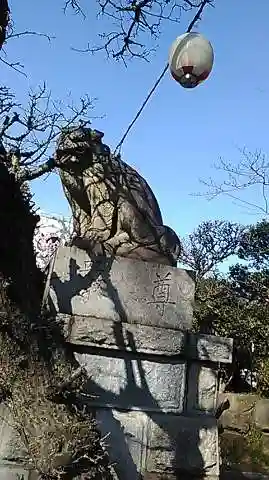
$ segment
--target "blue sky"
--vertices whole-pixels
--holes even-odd
[[[199,179],[217,175],[212,166],[220,156],[237,163],[239,157],[238,147],[268,151],[268,85],[269,73],[268,30],[269,2],[265,0],[256,0],[255,4],[250,0],[216,0],[216,8],[208,8],[198,29],[212,42],[215,54],[215,63],[211,76],[203,85],[193,90],[184,90],[167,74],[137,123],[127,138],[122,151],[124,160],[134,166],[147,179],[158,199],[166,223],[171,226],[182,236],[193,230],[202,220],[220,218],[249,223],[256,220],[257,216],[250,214],[227,198],[211,201],[191,196],[193,192],[204,191]],[[24,98],[27,90],[45,81],[55,98],[66,98],[70,92],[75,100],[85,93],[96,99],[93,115],[105,117],[96,120],[92,126],[105,132],[105,140],[113,149],[116,145],[167,61],[169,46],[176,36],[183,33],[189,18],[182,16],[181,25],[167,23],[159,42],[159,47],[148,63],[135,60],[125,68],[122,64],[108,59],[102,52],[93,56],[72,51],[70,47],[85,47],[88,41],[95,43],[97,32],[104,28],[96,18],[95,13],[88,5],[93,5],[93,0],[84,1],[87,17],[86,21],[72,14],[64,15],[62,11],[63,1],[47,0],[12,0],[11,7],[18,30],[35,30],[57,36],[50,44],[42,37],[27,37],[11,40],[6,48],[9,60],[20,60],[25,66],[26,78],[1,64],[1,84],[7,84],[16,92],[20,100]],[[40,179],[33,182],[32,187],[37,205],[48,213],[67,215],[69,210],[56,175],[50,175],[48,179]],[[255,192],[249,192],[246,198],[252,201],[255,197]]]

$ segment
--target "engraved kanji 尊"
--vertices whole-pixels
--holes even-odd
[[[162,274],[157,272],[156,275],[157,279],[153,281],[154,285],[152,294],[153,300],[148,302],[150,304],[154,304],[163,317],[165,309],[165,306],[169,304],[175,304],[175,302],[170,300],[170,293],[171,283],[170,285],[171,277],[171,272],[167,272],[166,274]]]

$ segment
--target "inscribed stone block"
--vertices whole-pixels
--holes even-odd
[[[54,263],[51,267],[51,274],[48,281],[50,302],[57,312],[73,315],[79,315],[112,320],[116,322],[136,323],[144,325],[155,325],[161,327],[180,329],[190,329],[192,325],[193,302],[194,296],[194,281],[190,274],[185,270],[153,263],[118,257],[90,256],[86,251],[73,247],[60,247],[57,252]]]

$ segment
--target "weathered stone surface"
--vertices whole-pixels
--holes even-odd
[[[96,397],[89,401],[99,406],[103,406],[128,409],[133,410],[138,409],[142,409],[146,411],[153,411],[182,412],[184,404],[186,365],[182,361],[178,361],[169,359],[169,362],[162,362],[140,359],[129,354],[115,357],[77,353],[75,355],[80,364],[85,366],[89,377],[88,393]]]
[[[184,332],[174,330],[148,326],[124,323],[117,323],[110,320],[106,320],[79,316],[72,317],[67,315],[57,315],[57,320],[61,322],[65,325],[66,339],[69,342],[76,345],[82,345],[110,349],[145,353],[169,356],[183,354],[185,347],[185,336]]]
[[[225,411],[220,418],[220,422],[224,428],[220,436],[220,442],[223,461],[223,466],[227,465],[231,468],[238,469],[242,472],[257,472],[257,478],[259,478],[258,473],[265,474],[269,473],[269,443],[268,424],[266,420],[269,403],[269,399],[262,399],[257,395],[243,394],[222,394],[220,397],[220,402],[226,399],[230,401],[230,406],[229,410]],[[244,473],[242,478],[251,478]]]
[[[34,472],[31,472],[18,465],[7,464],[5,465],[0,465],[0,479],[3,480],[38,480],[38,474]]]
[[[269,480],[269,476],[263,474],[251,472],[244,472],[228,469],[227,471],[223,471],[221,475],[220,476],[220,480]]]
[[[88,316],[103,319],[108,319],[118,322],[135,323],[182,330],[191,329],[194,292],[194,282],[190,274],[184,270],[167,266],[125,258],[96,256],[92,258],[83,250],[72,247],[60,247],[57,253],[52,271],[49,290],[51,302],[57,312],[76,315]]]
[[[203,472],[209,475],[218,475],[218,436],[216,424],[216,420],[212,417],[197,418],[169,415],[153,415],[152,420],[150,424],[149,449],[147,460],[147,471],[164,471],[175,468],[182,471],[189,472]]]
[[[229,400],[230,405],[229,409],[224,411],[221,416],[221,423],[223,428],[235,431],[235,432],[246,433],[249,431],[250,426],[253,422],[255,407],[257,399],[256,395],[244,394],[233,394],[226,393],[219,395],[219,403],[227,399]]]
[[[217,372],[211,368],[202,366],[198,363],[193,363],[190,367],[188,373],[188,382],[187,405],[187,411],[193,411],[197,414],[213,413],[215,410],[217,402]]]
[[[205,344],[205,336],[201,334],[201,340],[199,335],[187,334],[185,332],[172,329],[151,326],[132,324],[90,317],[62,314],[57,314],[57,321],[63,325],[65,337],[67,341],[75,345],[83,345],[93,347],[136,352],[168,356],[179,355],[189,359],[197,359],[212,362],[216,362],[217,346],[222,340],[222,347],[226,344],[226,349],[222,348],[217,362],[228,363],[231,358],[228,353],[232,351],[232,339],[209,336],[206,340],[206,352],[199,346]]]
[[[216,336],[199,334],[200,335],[190,335],[189,340],[189,356],[192,358],[198,358],[201,360],[207,360],[212,362],[221,363],[232,363],[233,345],[233,340],[230,338],[225,338]]]
[[[97,413],[97,419],[100,423],[100,427],[103,435],[110,434],[106,441],[109,447],[112,462],[120,458],[115,467],[120,480],[139,480],[139,473],[155,474],[166,474],[173,473],[174,469],[184,472],[202,472],[208,475],[218,475],[218,443],[216,423],[213,418],[190,418],[181,416],[153,414],[149,416],[142,412],[121,412],[114,410],[99,409]]]
[[[145,471],[146,466],[147,450],[148,420],[147,415],[141,412],[121,412],[116,410],[104,409],[98,409],[96,413],[96,417],[102,436],[106,438],[106,443],[109,452],[111,463],[115,462],[114,468],[120,480],[140,480],[139,473]]]
[[[257,427],[264,431],[265,431],[269,432],[269,399],[265,399],[259,398],[261,399],[257,399],[257,400],[254,412],[254,420]]]
[[[0,406],[0,462],[22,458],[26,456],[26,451],[24,447],[18,434],[13,426],[13,422],[11,414],[7,407],[3,403]]]

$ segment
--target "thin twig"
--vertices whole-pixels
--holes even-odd
[[[23,67],[24,69],[23,65],[18,62],[15,63],[9,62],[3,59],[3,57],[0,57],[0,61],[14,70],[19,73],[27,77],[26,73],[21,70]]]
[[[147,61],[150,52],[157,50],[154,46],[148,47],[139,39],[143,39],[147,33],[150,40],[156,41],[160,37],[162,24],[168,21],[180,23],[183,12],[187,12],[193,9],[202,11],[204,0],[199,1],[179,0],[136,0],[128,2],[117,0],[97,0],[100,6],[99,18],[106,17],[113,22],[113,31],[108,33],[102,33],[98,35],[101,40],[101,44],[96,46],[92,46],[88,43],[87,48],[71,48],[79,52],[87,52],[94,53],[103,50],[110,56],[117,60],[122,60],[126,66],[126,59],[139,58]],[[213,6],[214,0],[207,0],[207,3]],[[79,0],[74,0],[75,5],[79,5]]]
[[[12,33],[7,35],[6,39],[9,40],[13,38],[18,38],[24,36],[37,36],[44,37],[50,42],[51,40],[56,38],[55,36],[51,36],[47,34],[42,33],[33,31],[27,31],[27,30],[22,32]]]

